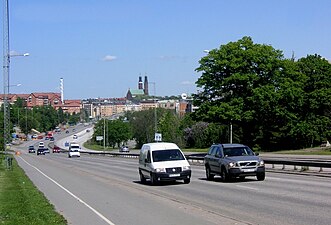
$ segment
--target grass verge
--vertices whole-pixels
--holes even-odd
[[[7,169],[6,166],[5,161],[0,159],[0,224],[3,225],[32,224],[46,224],[63,225],[67,223],[64,217],[56,212],[54,208],[45,197],[34,185],[25,174],[23,170],[18,165],[15,159],[13,159],[12,169]]]

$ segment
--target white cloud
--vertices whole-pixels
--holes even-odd
[[[102,61],[112,61],[118,58],[116,56],[106,55],[107,56],[103,57]]]

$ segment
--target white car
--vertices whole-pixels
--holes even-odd
[[[78,139],[78,137],[75,133],[75,135],[73,135],[73,139]]]
[[[42,147],[42,148],[46,147],[44,145],[44,142],[39,142],[38,148]]]
[[[74,157],[80,157],[80,149],[81,149],[79,145],[80,144],[75,143],[71,143],[69,147],[68,156],[69,158]]]

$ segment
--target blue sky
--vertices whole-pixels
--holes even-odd
[[[9,0],[10,8],[10,50],[20,53],[29,52],[30,57],[12,57],[10,67],[10,84],[23,84],[18,87],[11,87],[10,93],[53,92],[59,92],[60,78],[64,78],[64,99],[78,99],[104,97],[124,97],[128,89],[137,89],[138,77],[147,75],[150,82],[156,82],[156,95],[167,96],[184,93],[196,93],[196,82],[200,75],[195,70],[198,66],[199,59],[205,55],[203,50],[216,48],[231,41],[236,41],[244,36],[251,36],[255,43],[272,45],[275,49],[282,50],[286,58],[290,58],[293,50],[296,58],[304,57],[308,54],[318,54],[331,60],[331,1],[327,0],[226,0],[79,0]]]

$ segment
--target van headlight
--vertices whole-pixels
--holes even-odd
[[[185,170],[190,170],[190,166],[183,166],[182,170],[184,171]]]
[[[155,172],[160,173],[165,173],[166,172],[165,168],[155,168]]]

